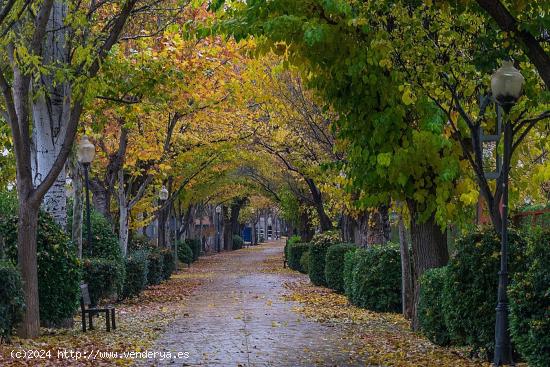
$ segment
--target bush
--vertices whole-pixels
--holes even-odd
[[[288,246],[288,251],[289,255],[288,260],[288,264],[289,268],[294,270],[304,272],[300,264],[300,260],[304,252],[309,251],[309,243],[295,243]]]
[[[196,239],[186,239],[185,242],[191,249],[193,254],[193,261],[199,260],[197,259],[199,258],[201,251],[201,245],[200,240]]]
[[[518,351],[526,360],[530,366],[537,367],[550,366],[550,233],[549,229],[534,234],[529,244],[526,252],[527,258],[527,271],[515,275],[509,292],[510,298],[510,328],[513,341]]]
[[[148,270],[147,281],[149,285],[156,285],[161,283],[163,279],[163,260],[160,249],[154,248],[149,252],[148,257]]]
[[[309,270],[310,255],[311,251],[307,251],[303,253],[300,259],[300,269],[299,271],[305,274],[308,274]]]
[[[293,244],[302,242],[301,237],[297,235],[294,235],[287,239],[284,249],[284,255],[287,260],[288,258],[288,246]]]
[[[455,243],[456,254],[449,262],[443,297],[443,311],[452,344],[471,346],[475,352],[484,352],[490,356],[494,348],[495,307],[497,303],[498,271],[500,267],[500,237],[491,227],[486,229],[478,230],[457,239]],[[510,248],[509,267],[510,275],[521,269],[524,262],[523,255],[525,244],[518,232],[510,230],[509,235],[509,244]]]
[[[136,296],[147,287],[148,261],[148,250],[139,250],[129,254],[126,260],[126,274],[123,291],[123,297],[128,298]]]
[[[60,325],[65,319],[72,318],[79,304],[81,272],[81,266],[77,256],[77,250],[71,240],[47,213],[40,212],[38,221],[37,244],[38,282],[40,318],[44,325]],[[17,202],[15,196],[10,193],[0,193],[0,237],[4,237],[6,258],[17,264]]]
[[[179,261],[185,263],[189,265],[193,262],[193,252],[192,250],[187,243],[188,242],[179,242],[177,247],[178,249],[178,255]]]
[[[420,295],[418,309],[418,315],[421,329],[423,333],[429,340],[438,345],[446,346],[450,344],[450,339],[445,320],[442,303],[442,292],[447,276],[447,267],[441,267],[427,270],[420,279]]]
[[[145,250],[149,250],[154,246],[152,246],[149,238],[148,237],[141,234],[134,234],[131,238],[128,243],[128,253],[133,253],[139,251]]]
[[[88,284],[91,302],[94,304],[99,304],[102,300],[115,298],[117,294],[122,295],[119,291],[118,284],[123,283],[124,280],[118,278],[118,265],[114,260],[100,258],[83,259],[83,281]]]
[[[0,341],[5,340],[9,342],[12,331],[16,324],[21,321],[21,319],[24,307],[24,297],[22,289],[22,282],[19,272],[10,261],[0,260],[0,279],[2,280],[0,283]]]
[[[351,280],[350,293],[348,297],[353,304],[373,311],[384,312],[401,312],[401,276],[400,253],[399,246],[394,244],[386,244],[373,246],[367,249],[361,249],[354,251],[351,256],[345,255],[346,261],[351,261],[347,258],[353,256],[352,264],[347,264],[351,269]],[[348,291],[348,285],[345,290]]]
[[[233,250],[243,249],[244,242],[241,236],[237,235],[233,235],[232,241],[233,245]]]
[[[334,231],[329,231],[314,235],[312,240],[310,250],[308,271],[311,282],[316,285],[325,286],[327,285],[325,277],[325,263],[326,253],[329,247],[340,242],[340,237],[338,232]]]
[[[172,274],[175,270],[175,265],[173,252],[171,250],[167,249],[163,249],[159,252],[161,253],[162,261],[162,276],[163,280],[168,280]]]
[[[343,293],[345,289],[343,277],[344,269],[344,257],[347,252],[355,251],[357,247],[352,244],[337,244],[329,247],[326,254],[325,263],[325,278],[328,287],[338,292]]]

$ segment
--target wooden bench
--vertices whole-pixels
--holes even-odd
[[[81,305],[82,323],[82,328],[83,332],[86,332],[86,315],[88,315],[89,325],[89,329],[92,330],[94,329],[93,324],[93,316],[101,313],[105,313],[106,329],[109,333],[111,329],[116,330],[115,313],[115,307],[110,305],[102,307],[92,306],[89,293],[88,286],[87,284],[80,284],[81,293],[81,297],[80,301]]]

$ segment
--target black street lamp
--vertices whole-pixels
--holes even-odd
[[[91,257],[92,253],[92,236],[90,204],[89,185],[89,167],[95,156],[95,147],[89,140],[87,136],[83,136],[81,140],[79,141],[77,151],[77,160],[82,166],[84,170],[85,185],[86,197],[86,209],[87,213],[86,217],[87,233],[87,242],[89,254]]]
[[[217,206],[216,206],[215,210],[217,217],[217,251],[218,253],[221,252],[221,244],[220,225],[220,218],[222,210],[221,206],[219,205]]]
[[[159,193],[159,199],[160,205],[158,223],[158,241],[159,247],[164,248],[165,246],[165,236],[166,238],[165,231],[165,211],[164,207],[167,199],[168,199],[169,193],[165,186],[162,187]]]
[[[508,197],[509,175],[509,164],[503,164],[504,168],[500,174],[502,175],[502,184],[501,239],[501,261],[499,274],[498,297],[498,302],[496,310],[494,366],[509,365],[513,365],[508,318],[508,300],[507,296],[508,276]],[[523,86],[525,79],[521,74],[513,65],[512,61],[505,61],[501,67],[491,76],[491,88],[492,94],[496,102],[508,113],[521,95]],[[511,155],[513,133],[512,126],[508,115],[505,120],[504,129],[504,155],[505,159],[509,159]]]

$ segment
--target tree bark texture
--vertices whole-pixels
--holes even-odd
[[[379,244],[383,244],[387,243],[390,239],[391,231],[389,221],[388,206],[382,205],[375,210],[370,211],[368,221],[367,244],[370,245]]]
[[[419,222],[417,218],[418,214],[415,203],[409,203],[409,209],[411,216],[411,229],[412,251],[413,267],[414,271],[413,276],[413,311],[412,326],[414,330],[418,330],[419,326],[418,318],[419,286],[419,280],[423,273],[428,269],[441,267],[446,265],[449,259],[446,234],[437,223],[433,214],[424,222]]]
[[[80,164],[76,161],[76,157],[73,156],[68,162],[73,189],[74,190],[73,197],[73,207],[72,211],[73,213],[71,226],[71,236],[72,240],[77,246],[79,259],[82,259],[82,255],[83,241],[82,237],[83,215],[83,209],[84,205],[83,200],[83,183]]]
[[[405,318],[411,319],[413,314],[413,285],[412,283],[410,253],[408,242],[406,234],[406,230],[402,215],[400,212],[398,215],[398,226],[400,247],[402,278],[402,304],[403,308],[402,311]]]

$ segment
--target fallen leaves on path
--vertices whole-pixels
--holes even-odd
[[[42,329],[40,338],[32,340],[24,340],[14,337],[11,344],[0,345],[0,367],[23,366],[128,366],[136,361],[121,353],[146,351],[152,347],[153,343],[169,323],[179,316],[184,315],[185,299],[189,297],[195,289],[212,275],[200,265],[210,262],[202,259],[191,268],[184,268],[162,284],[150,287],[141,293],[139,297],[116,304],[116,312],[117,330],[106,333],[104,317],[94,318],[95,329],[84,334],[81,330],[81,320],[79,314],[75,317],[73,329]],[[118,352],[117,358],[103,354],[109,352]],[[36,351],[33,359],[29,357],[28,351]],[[74,356],[69,356],[72,350]]]
[[[431,367],[439,367],[450,366],[457,367],[490,366],[490,364],[482,361],[467,358],[467,350],[437,347],[421,335],[410,330],[408,321],[398,314],[373,312],[350,305],[344,295],[338,294],[328,289],[314,286],[303,279],[286,282],[285,287],[289,290],[289,294],[284,297],[285,300],[300,302],[293,310],[304,315],[308,318],[320,322],[343,326],[348,331],[349,345],[362,345],[361,349],[350,350],[350,353],[357,353],[365,356],[367,363],[372,365],[414,367],[422,366]]]

